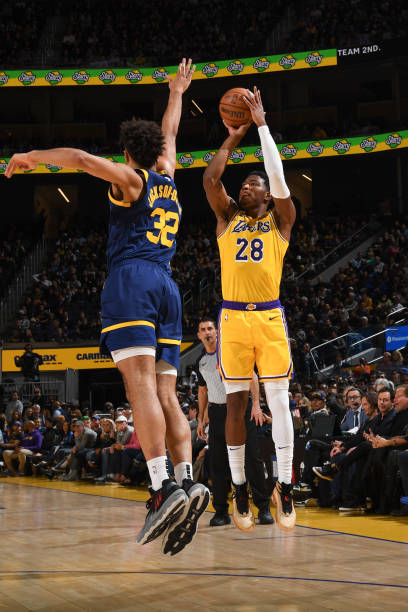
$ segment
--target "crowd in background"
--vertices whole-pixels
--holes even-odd
[[[363,0],[355,0],[351,2],[347,0],[308,0],[298,7],[297,22],[286,39],[285,44],[290,46],[295,40],[297,48],[307,50],[317,48],[347,48],[372,44],[385,40],[402,38],[406,36],[406,27],[408,20],[408,11],[403,0],[397,0],[381,2],[373,1],[368,4]]]
[[[300,471],[296,469],[296,497],[300,506],[334,507],[342,512],[355,510],[400,516],[408,516],[408,505],[399,503],[403,490],[405,472],[402,466],[402,483],[399,477],[399,460],[404,465],[408,442],[408,363],[399,352],[387,354],[374,366],[363,363],[347,371],[347,376],[336,376],[323,382],[314,379],[304,383],[296,377],[290,382],[289,401],[296,437],[301,443],[296,445],[295,464],[300,464]],[[17,392],[6,398],[0,411],[0,466],[2,476],[34,475],[71,481],[85,480],[96,484],[115,483],[128,486],[149,484],[146,464],[133,423],[131,407],[126,402],[115,408],[111,402],[90,408],[88,402],[65,404],[52,397],[44,397],[38,385],[30,402],[24,407]],[[180,406],[190,425],[195,473],[211,486],[209,472],[204,468],[208,444],[197,436],[197,418],[198,376],[191,366],[184,375],[178,379],[177,392]],[[271,437],[271,418],[261,384],[260,404],[267,417],[265,423],[258,427],[258,436],[269,440],[269,461],[273,461],[274,452]]]
[[[60,344],[85,340],[97,340],[100,332],[100,295],[106,276],[105,250],[106,230],[98,227],[77,227],[62,235],[49,250],[49,260],[43,270],[33,278],[33,283],[18,310],[14,324],[6,334],[6,342],[36,342],[53,341]],[[321,269],[316,264],[361,227],[361,219],[357,217],[350,220],[346,228],[340,217],[323,219],[311,215],[303,218],[295,228],[290,249],[285,260],[282,289],[292,336],[310,343],[314,338],[302,335],[319,324],[318,316],[333,319],[331,333],[336,322],[338,303],[346,289],[344,280],[336,282],[337,292],[321,285],[312,290],[307,281]],[[183,225],[178,238],[178,249],[172,262],[173,276],[185,301],[184,314],[184,333],[195,332],[197,320],[204,316],[215,317],[221,300],[219,281],[219,257],[213,225],[209,224],[204,226]],[[371,254],[380,253],[383,259],[389,256],[388,251],[383,252],[382,243],[395,239],[386,234],[357,265],[377,276],[379,271],[372,266]],[[338,258],[354,245],[348,243],[334,255]],[[349,285],[356,284],[354,277],[350,278],[346,275]],[[353,313],[353,323],[359,328],[360,323]],[[333,261],[330,257],[324,260],[325,268]],[[401,240],[397,231],[395,245]],[[320,305],[324,305],[325,311],[320,312]],[[356,269],[353,264],[349,273]]]
[[[138,0],[119,0],[114,3],[104,0],[71,0],[68,14],[62,1],[39,0],[35,5],[25,0],[4,4],[0,12],[0,31],[3,42],[0,53],[0,67],[29,67],[38,49],[38,41],[49,39],[54,27],[54,57],[57,66],[147,66],[163,64],[163,57],[167,65],[174,64],[194,50],[195,61],[207,61],[272,53],[336,47],[342,48],[368,44],[405,36],[408,14],[403,0],[383,2],[372,1],[369,6],[362,0],[352,2],[328,0],[311,0],[299,6],[294,2],[274,1],[272,11],[260,0],[249,3],[242,0],[236,0],[233,5],[212,0],[166,0],[156,5]],[[287,23],[289,30],[284,40],[269,36],[288,10],[290,17]]]
[[[315,264],[351,233],[359,227],[360,219],[350,219],[347,226],[338,218],[321,220],[315,217],[304,217],[295,229],[284,267],[280,299],[285,306],[296,372],[302,380],[313,377],[316,368],[310,355],[310,348],[345,334],[350,336],[330,345],[331,351],[326,356],[328,362],[334,363],[338,355],[340,362],[348,357],[348,345],[357,338],[352,333],[358,333],[362,339],[383,328],[389,313],[403,306],[407,299],[408,251],[408,226],[403,222],[395,221],[389,229],[379,235],[371,247],[355,256],[327,282],[316,275]],[[96,228],[89,232],[78,228],[63,235],[51,250],[48,264],[42,272],[35,276],[33,284],[20,306],[15,322],[6,335],[7,342],[28,342],[53,341],[59,344],[89,340],[98,341],[100,330],[100,294],[106,275],[105,254],[106,231]],[[195,333],[198,321],[205,315],[216,320],[221,299],[219,279],[219,258],[213,228],[196,228],[187,225],[180,234],[177,253],[173,261],[173,273],[184,301],[183,324],[184,334]],[[341,256],[341,251],[336,253],[337,258]]]
[[[7,233],[3,231],[0,237],[0,300],[4,295],[8,287],[14,280],[35,239],[35,237],[30,233],[14,226],[7,227]]]

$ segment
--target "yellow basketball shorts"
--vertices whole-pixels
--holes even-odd
[[[283,308],[278,300],[277,301],[257,304],[224,301],[219,315],[218,326],[218,362],[221,375],[224,380],[231,381],[242,381],[251,380],[255,363],[257,367],[260,381],[265,382],[270,380],[287,379],[291,377],[293,368],[287,326]],[[268,304],[276,307],[267,309]]]

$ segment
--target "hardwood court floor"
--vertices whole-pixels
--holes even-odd
[[[292,532],[282,533],[274,526],[258,526],[246,535],[233,527],[209,528],[210,513],[205,514],[194,542],[178,555],[171,557],[161,554],[159,541],[140,547],[135,545],[135,539],[145,517],[144,491],[127,490],[116,486],[94,486],[24,478],[0,480],[0,611],[19,612],[29,610],[43,612],[97,611],[102,612],[220,610],[246,612],[260,611],[303,612],[407,609],[408,581],[406,566],[408,533],[408,521],[375,517],[352,516],[341,518],[334,511],[302,510],[298,512],[298,524]]]

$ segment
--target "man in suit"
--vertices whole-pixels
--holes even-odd
[[[349,408],[341,424],[341,431],[353,434],[357,433],[359,426],[367,420],[367,416],[362,408],[361,399],[361,391],[354,387],[348,389],[346,396],[346,402]]]

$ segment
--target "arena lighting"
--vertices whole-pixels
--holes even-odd
[[[302,174],[303,177],[309,181],[312,182],[312,178],[305,174]]]
[[[193,99],[191,99],[192,104],[194,105],[201,115],[202,113],[203,115],[203,111]]]
[[[60,187],[57,188],[58,191],[68,204],[69,202],[70,204],[70,200],[69,199]]]

